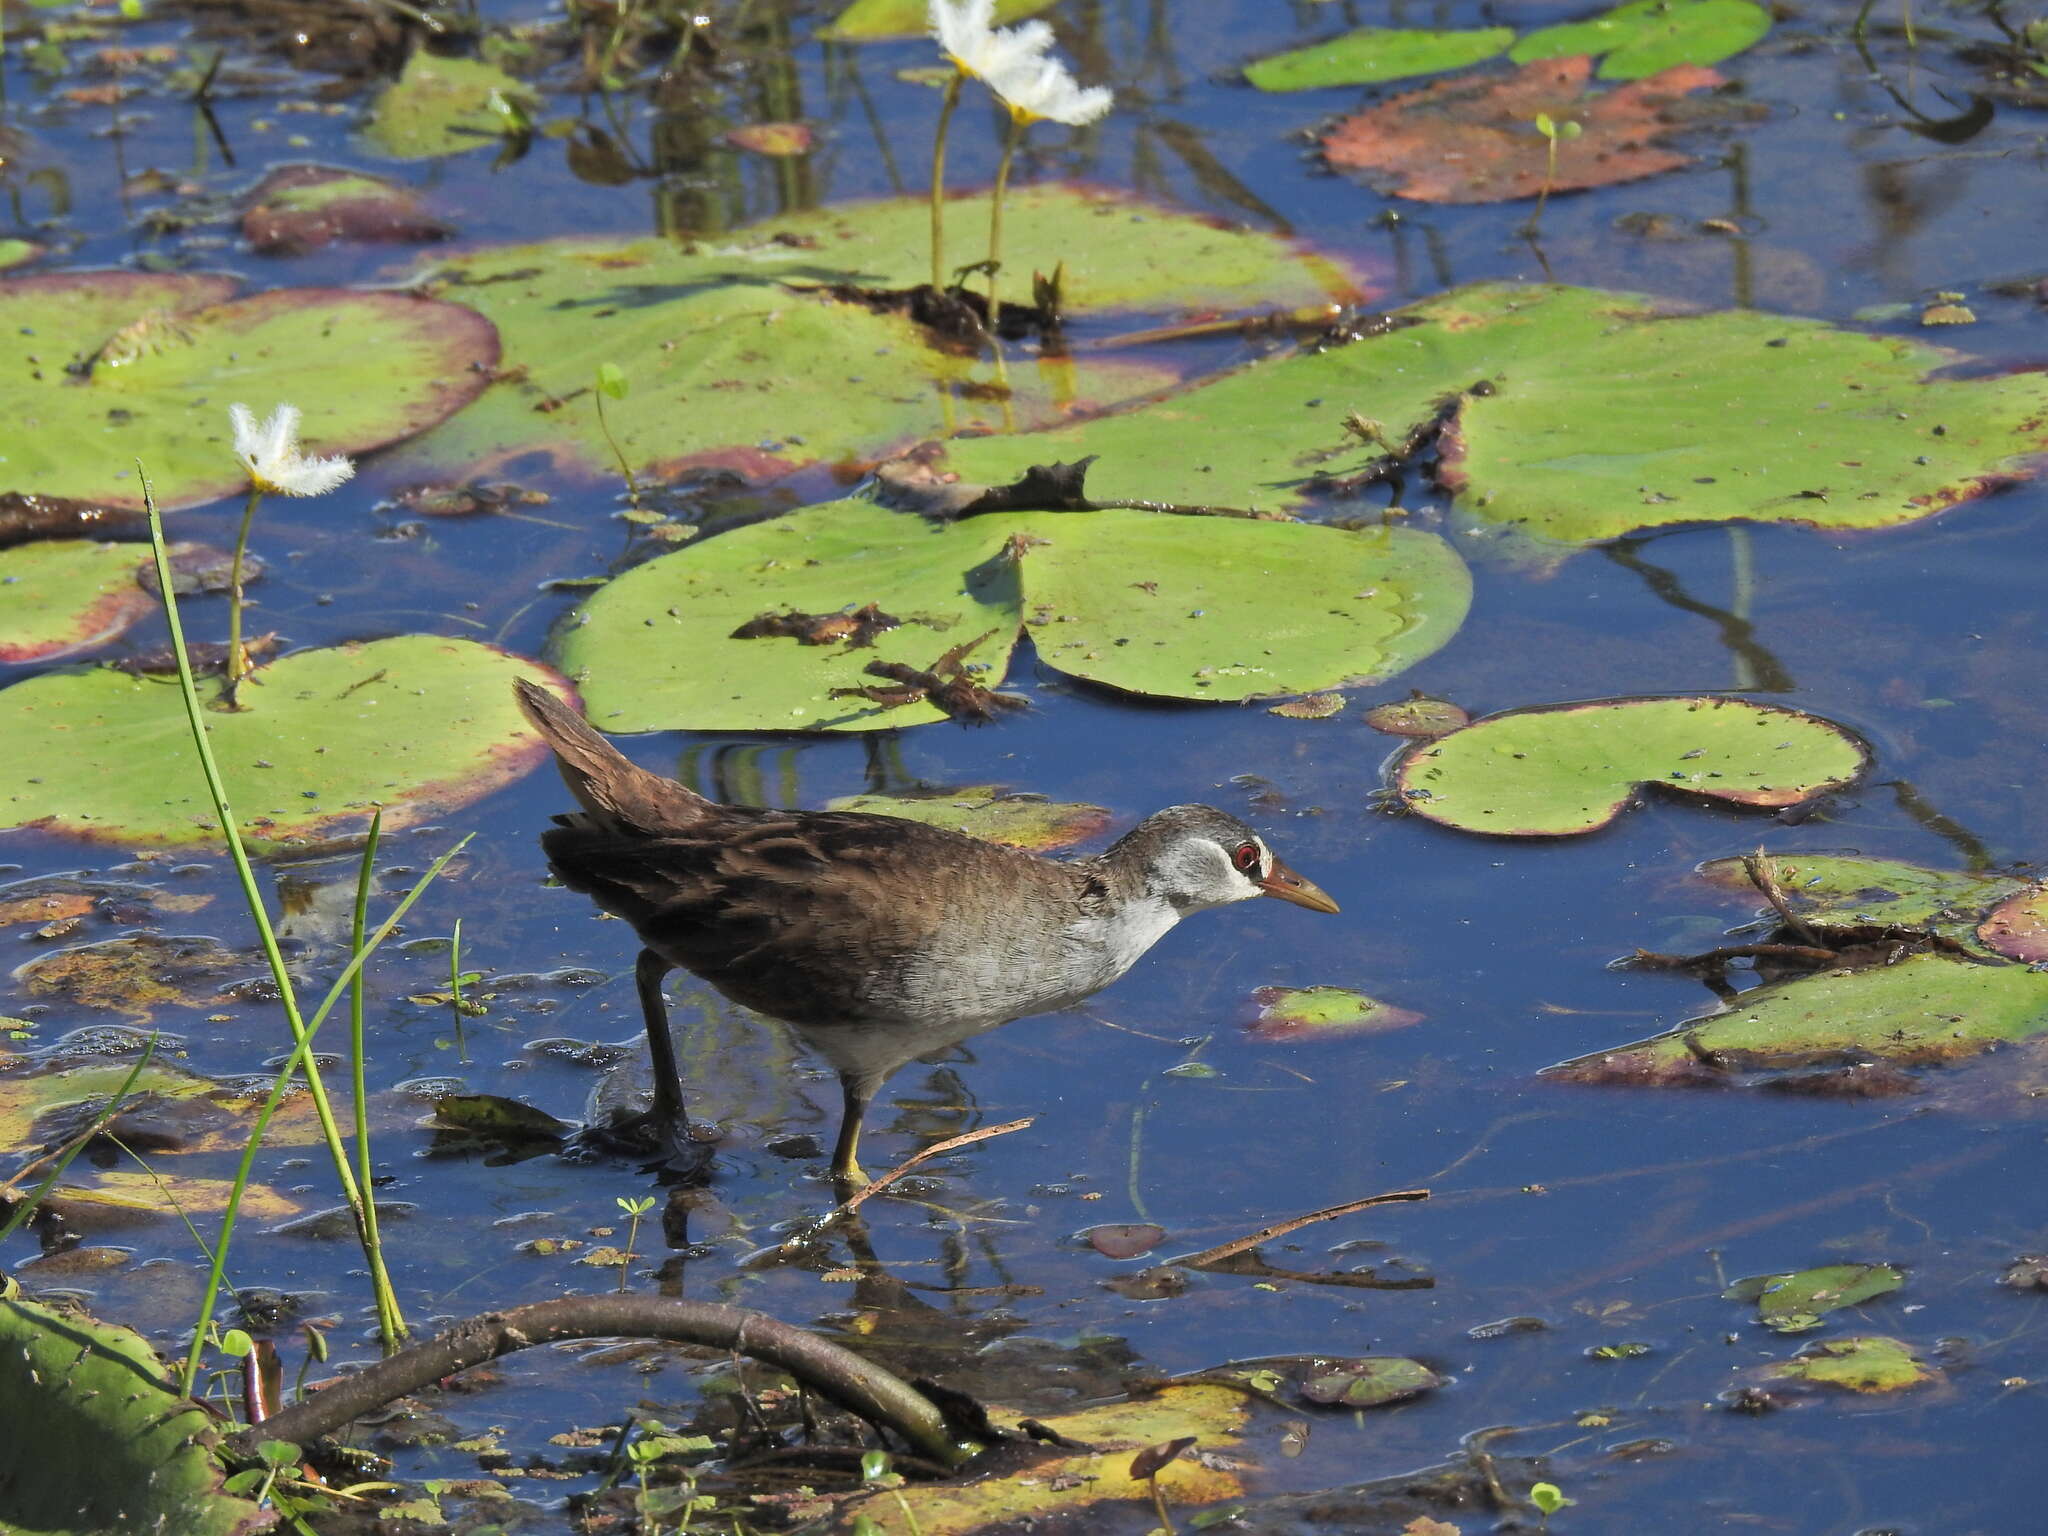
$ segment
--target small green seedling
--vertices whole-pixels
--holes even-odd
[[[619,465],[627,489],[629,505],[637,511],[640,503],[641,492],[631,465],[610,430],[604,409],[604,400],[608,397],[622,402],[628,395],[629,384],[624,371],[615,363],[605,362],[598,365],[593,396],[600,428]]]
[[[1532,237],[1537,233],[1543,212],[1554,185],[1557,171],[1559,140],[1574,140],[1582,134],[1582,125],[1574,120],[1555,121],[1546,113],[1537,113],[1533,124],[1546,141],[1546,170],[1536,207],[1524,232]]]
[[[1560,1509],[1578,1502],[1565,1496],[1558,1485],[1548,1482],[1539,1482],[1532,1485],[1529,1491],[1530,1499],[1541,1515],[1546,1529],[1549,1517]]]
[[[631,1264],[635,1256],[634,1249],[638,1226],[643,1216],[654,1207],[655,1201],[653,1195],[635,1198],[617,1197],[616,1202],[629,1219],[629,1231],[621,1264],[617,1289],[622,1293],[625,1289]]]

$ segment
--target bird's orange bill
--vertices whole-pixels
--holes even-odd
[[[1269,874],[1258,882],[1264,894],[1320,912],[1337,913],[1341,910],[1338,904],[1318,886],[1297,874],[1276,858]]]

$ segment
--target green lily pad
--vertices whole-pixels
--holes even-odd
[[[0,271],[29,262],[41,254],[41,247],[32,242],[17,238],[0,238]]]
[[[1507,711],[1409,750],[1394,767],[1394,783],[1408,811],[1449,827],[1504,836],[1561,836],[1593,831],[1613,821],[1648,783],[1685,795],[1756,807],[1785,807],[1848,784],[1869,766],[1868,746],[1845,728],[1802,711],[1708,695],[1614,700]]]
[[[1686,1021],[1668,1033],[1546,1068],[1546,1075],[1569,1081],[1686,1086],[1708,1080],[1734,1082],[1738,1071],[1780,1072],[1878,1059],[1908,1066],[1942,1064],[2048,1031],[2048,977],[2017,964],[1982,964],[1940,953],[1922,953],[1888,965],[1825,972],[1745,992],[1727,1009]]]
[[[828,41],[862,42],[926,37],[929,27],[927,0],[855,0],[816,35]],[[993,19],[995,25],[1010,25],[1050,8],[1055,0],[995,0]]]
[[[519,777],[547,754],[513,704],[511,682],[521,675],[559,683],[545,668],[483,643],[426,636],[404,636],[357,645],[295,653],[259,669],[243,687],[244,711],[209,713],[211,741],[245,837],[260,846],[278,846],[355,830],[381,805],[387,831],[444,815]],[[177,688],[103,669],[49,673],[0,691],[0,734],[11,746],[0,766],[0,820],[123,845],[215,842],[214,819]],[[211,702],[221,693],[218,680],[201,679],[201,699]]]
[[[941,654],[988,633],[965,662],[990,668],[978,681],[994,686],[1021,627],[1027,627],[1042,661],[1062,671],[1133,693],[1233,701],[1384,678],[1437,649],[1454,633],[1470,602],[1469,573],[1444,541],[1415,529],[1379,528],[1356,532],[1299,524],[1186,518],[1130,511],[984,515],[941,527],[861,501],[839,501],[725,534],[638,566],[598,592],[572,622],[560,644],[560,664],[580,681],[592,721],[605,730],[881,729],[943,718],[929,702],[886,707],[831,691],[873,685],[869,662],[930,668]],[[790,638],[736,639],[733,630],[776,608],[826,614],[875,603],[904,622],[864,646],[802,645]]]
[[[1880,527],[1924,518],[2029,474],[2048,444],[2048,378],[2039,372],[1936,378],[1967,360],[1911,339],[1868,335],[1746,310],[1683,316],[1644,298],[1589,289],[1486,284],[1451,292],[1395,312],[1407,324],[1343,347],[1261,363],[1135,409],[1061,428],[948,443],[947,466],[969,481],[1002,485],[1031,465],[1099,456],[1087,479],[1090,496],[1270,510],[1298,509],[1385,463],[1396,445],[1435,419],[1447,396],[1457,398],[1438,443],[1460,516],[1522,540],[1578,545],[1660,525],[1739,519],[1844,527]],[[1344,424],[1354,411],[1375,418],[1382,430],[1367,442]]]
[[[20,1072],[0,1075],[0,1134],[10,1148],[40,1146],[45,1139],[36,1129],[47,1116],[87,1104],[102,1105],[128,1083],[133,1063],[121,1061],[44,1071]],[[131,1098],[147,1094],[157,1101],[195,1099],[217,1092],[219,1085],[213,1080],[171,1065],[158,1058],[143,1067],[129,1088]],[[66,1127],[74,1132],[90,1119],[90,1111],[83,1121]]]
[[[508,115],[494,104],[494,98],[526,112],[538,108],[542,99],[533,88],[491,64],[478,59],[437,57],[416,49],[398,79],[379,93],[364,135],[373,148],[397,159],[419,159],[454,154],[497,143],[507,126]]]
[[[1773,859],[1773,874],[1794,913],[1810,920],[1919,926],[1965,939],[1990,906],[2033,886],[2018,877],[1982,876],[1860,856],[1797,852]],[[1707,861],[1696,871],[1711,887],[1760,898],[1739,857]]]
[[[243,236],[253,250],[262,255],[296,255],[345,239],[370,242],[416,242],[447,238],[451,228],[425,211],[416,192],[398,183],[348,170],[301,163],[277,167],[250,193],[242,221]]]
[[[1365,1357],[1343,1361],[1321,1362],[1322,1367],[1300,1386],[1301,1396],[1311,1403],[1340,1407],[1361,1408],[1382,1406],[1411,1399],[1442,1386],[1445,1378],[1418,1361],[1404,1357]]]
[[[987,784],[910,794],[861,794],[829,800],[827,809],[887,815],[959,831],[995,843],[1042,853],[1072,847],[1098,834],[1110,823],[1113,813],[1102,807],[1079,803],[1051,801],[1039,796],[1012,794],[997,785]]]
[[[1244,72],[1251,86],[1266,92],[1287,92],[1378,82],[1463,68],[1504,52],[1515,41],[1512,27],[1441,30],[1366,27],[1309,47],[1277,54],[1248,65]]]
[[[952,430],[1008,431],[1129,399],[1175,381],[1161,366],[1099,356],[1039,365],[1018,360],[1000,375],[992,363],[932,343],[929,333],[902,314],[832,298],[835,285],[898,291],[928,279],[928,207],[922,199],[895,199],[796,213],[714,243],[551,241],[461,255],[432,269],[438,290],[487,314],[503,334],[508,376],[468,410],[408,452],[436,469],[485,467],[539,451],[590,474],[615,475],[617,460],[589,399],[599,367],[613,364],[631,385],[624,398],[605,400],[605,422],[634,470],[662,475],[711,464],[765,480],[811,464],[839,465]],[[1238,231],[1121,195],[1055,184],[1014,192],[1007,207],[1006,268],[1017,275],[1060,268],[1063,304],[1070,314],[1128,310],[1155,316],[1317,305],[1357,293],[1355,281],[1330,262],[1274,236]],[[948,203],[957,259],[971,260],[989,213],[985,196]]]
[[[1869,1335],[1819,1341],[1803,1350],[1797,1358],[1765,1367],[1761,1373],[1764,1380],[1795,1382],[1838,1387],[1864,1394],[1894,1392],[1933,1382],[1939,1374],[1902,1341],[1886,1336]]]
[[[1516,42],[1509,55],[1516,64],[1569,55],[1606,55],[1597,74],[1609,80],[1637,80],[1677,65],[1711,65],[1743,51],[1760,41],[1771,29],[1771,13],[1751,0],[1630,0],[1599,17],[1539,29]]]
[[[1837,1264],[1795,1272],[1756,1276],[1737,1281],[1723,1292],[1723,1299],[1756,1303],[1760,1319],[1774,1331],[1787,1333],[1805,1331],[1818,1326],[1824,1314],[1901,1289],[1905,1276],[1893,1266],[1882,1264]]]
[[[120,545],[81,540],[55,540],[28,544],[0,552],[0,664],[47,661],[83,651],[119,635],[152,610],[157,600],[138,585],[136,578],[145,555],[134,544]]]
[[[1270,986],[1256,989],[1251,996],[1260,1009],[1248,1031],[1254,1038],[1270,1041],[1288,1041],[1381,1033],[1419,1023],[1424,1015],[1384,1003],[1355,990],[1332,986],[1297,988]]]
[[[0,1399],[9,1428],[4,1459],[9,1528],[61,1536],[120,1530],[163,1530],[198,1536],[242,1536],[271,1527],[270,1513],[222,1491],[223,1471],[212,1453],[212,1420],[197,1406],[172,1391],[153,1352],[139,1334],[23,1300],[11,1288],[0,1300]]]
[[[321,453],[363,453],[432,426],[477,396],[497,360],[497,340],[490,323],[469,309],[400,293],[286,288],[224,303],[236,284],[224,277],[93,271],[50,274],[0,281],[0,417],[16,425],[0,445],[0,489],[138,509],[142,503],[133,463],[142,459],[160,506],[167,509],[207,502],[247,486],[231,448],[228,403],[299,405],[308,448]]]

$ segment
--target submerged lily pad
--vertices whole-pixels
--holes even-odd
[[[44,1000],[57,999],[74,1007],[119,1011],[139,1023],[148,1021],[158,1007],[168,1005],[201,1006],[221,979],[249,968],[250,960],[208,938],[139,933],[43,953],[19,966],[12,975],[28,995]]]
[[[923,199],[892,199],[790,214],[714,243],[551,241],[461,255],[432,269],[440,291],[490,316],[504,336],[508,376],[473,407],[410,451],[432,466],[469,468],[540,451],[594,474],[615,474],[617,461],[589,397],[600,365],[615,365],[631,384],[625,398],[605,400],[605,422],[634,470],[663,474],[713,464],[765,480],[804,466],[873,457],[919,438],[957,430],[1009,430],[1129,398],[1171,381],[1158,365],[1078,359],[1012,364],[1006,374],[957,348],[935,348],[928,332],[901,313],[832,297],[832,288],[902,290],[929,278],[929,211]],[[1356,282],[1330,262],[1275,236],[1239,231],[1124,196],[1054,184],[1012,193],[1004,260],[1020,300],[1030,272],[1061,270],[1062,303],[1069,314],[1127,310],[1156,316],[1316,305],[1357,295]],[[970,196],[947,204],[962,261],[974,258],[970,233],[987,229],[988,199]]]
[[[1109,824],[1113,814],[1104,807],[1080,803],[1051,801],[1038,796],[1009,793],[997,785],[987,784],[912,794],[863,794],[832,799],[826,808],[892,816],[958,831],[995,843],[1042,853],[1070,847],[1095,836]]]
[[[1594,831],[1615,819],[1648,783],[1682,794],[1754,807],[1792,806],[1853,781],[1869,765],[1869,748],[1847,728],[1800,711],[1717,696],[1681,696],[1545,706],[1497,714],[1411,750],[1396,764],[1393,781],[1405,807],[1416,815],[1462,830],[1507,836],[1559,836]]]
[[[185,1536],[243,1536],[272,1527],[271,1517],[255,1504],[223,1493],[223,1469],[212,1453],[212,1419],[172,1390],[154,1353],[139,1334],[21,1299],[11,1288],[0,1300],[0,1402],[7,1404],[8,1442],[4,1455],[9,1528],[37,1532],[176,1531]]]
[[[449,226],[425,212],[416,193],[406,186],[351,170],[308,164],[275,167],[251,193],[242,220],[243,237],[262,255],[294,255],[321,248],[337,240],[372,242],[415,242],[445,239],[452,232]]]
[[[2013,876],[1983,876],[1861,856],[1803,852],[1777,856],[1772,862],[1772,874],[1795,913],[1808,919],[1925,927],[1963,938],[1992,905],[2017,892],[2032,890],[2029,882]],[[1704,862],[1696,873],[1710,886],[1738,894],[1759,895],[1740,858],[1726,858]]]
[[[1421,531],[1387,527],[1355,532],[1298,524],[1186,518],[1131,511],[987,515],[940,527],[860,501],[836,501],[731,532],[638,566],[597,593],[565,632],[559,662],[581,682],[592,721],[605,730],[878,729],[942,719],[941,710],[922,700],[892,708],[832,691],[872,685],[871,662],[929,668],[939,654],[988,634],[964,660],[991,669],[978,680],[993,686],[1023,625],[1048,666],[1133,693],[1232,701],[1385,678],[1440,647],[1456,630],[1470,601],[1469,573],[1444,541]],[[810,614],[852,610],[872,602],[903,621],[862,648],[734,637],[734,629],[779,604]]]
[[[1797,1358],[1765,1367],[1761,1373],[1763,1380],[1833,1386],[1868,1395],[1898,1391],[1933,1382],[1939,1375],[1907,1343],[1887,1336],[1867,1335],[1816,1342],[1803,1350]]]
[[[157,600],[138,584],[137,577],[146,553],[133,544],[121,545],[81,540],[50,540],[0,551],[0,664],[48,661],[91,648],[122,633],[154,608]]]
[[[496,102],[518,110],[532,110],[541,104],[537,91],[492,64],[476,59],[437,56],[415,49],[397,80],[386,87],[376,100],[365,136],[373,148],[398,159],[418,159],[458,153],[496,143],[508,125],[509,113]]]
[[[471,802],[526,772],[546,751],[513,704],[511,682],[520,675],[560,684],[548,669],[478,641],[404,635],[359,645],[299,652],[259,669],[243,687],[244,711],[209,713],[209,734],[245,838],[270,847],[354,830],[382,805],[387,830],[428,820]],[[0,734],[11,746],[0,766],[0,821],[125,845],[213,842],[214,814],[193,750],[178,689],[106,669],[53,672],[0,691]],[[199,680],[202,700],[218,698],[219,680]]]
[[[160,507],[171,509],[211,500],[247,486],[233,453],[226,407],[231,400],[294,403],[303,411],[303,438],[318,453],[364,453],[432,426],[476,397],[498,359],[491,323],[469,309],[396,292],[285,288],[223,303],[236,285],[229,277],[94,271],[41,275],[0,282],[0,417],[13,425],[0,445],[0,490],[92,501],[113,509],[142,506],[133,463],[142,459]]]
[[[1506,27],[1442,30],[1365,27],[1317,44],[1264,58],[1246,67],[1244,76],[1255,88],[1269,92],[1286,92],[1378,82],[1463,68],[1505,51],[1515,39],[1514,30]]]
[[[1516,42],[1509,56],[1518,64],[1568,55],[1604,55],[1598,74],[1603,79],[1636,80],[1676,65],[1712,65],[1743,51],[1760,41],[1771,28],[1771,13],[1751,0],[1630,0],[1599,17],[1539,29]]]
[[[1587,289],[1486,284],[1455,291],[1395,312],[1407,324],[1340,348],[1255,365],[1143,407],[1057,430],[948,443],[946,465],[968,480],[1001,485],[1032,465],[1099,455],[1087,481],[1091,496],[1284,511],[1311,504],[1385,464],[1391,451],[1346,429],[1348,412],[1369,413],[1394,443],[1423,428],[1455,397],[1439,446],[1461,517],[1526,538],[1570,545],[1605,540],[1644,527],[1734,519],[1873,528],[1918,520],[2031,474],[2048,444],[2048,374],[1953,375],[1967,359],[1909,338],[1868,335],[1746,310],[1687,316],[1643,297]]]
[[[1828,1265],[1802,1271],[1750,1277],[1736,1282],[1723,1292],[1723,1299],[1756,1303],[1760,1320],[1775,1331],[1787,1333],[1805,1331],[1818,1326],[1823,1315],[1898,1290],[1904,1283],[1904,1275],[1892,1265],[1867,1263]]]
[[[1297,988],[1272,986],[1255,989],[1252,996],[1260,1011],[1248,1031],[1253,1038],[1271,1041],[1289,1041],[1387,1032],[1419,1023],[1423,1015],[1384,1003],[1355,990],[1332,986]]]
[[[1307,1401],[1321,1405],[1356,1408],[1384,1406],[1411,1399],[1444,1385],[1444,1378],[1421,1362],[1406,1357],[1384,1356],[1323,1363],[1324,1368],[1305,1381],[1299,1390]]]

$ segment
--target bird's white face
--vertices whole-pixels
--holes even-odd
[[[1153,872],[1149,887],[1183,913],[1203,910],[1268,894],[1263,882],[1271,876],[1276,860],[1263,840],[1252,833],[1227,844],[1205,834],[1193,833],[1166,846]]]

